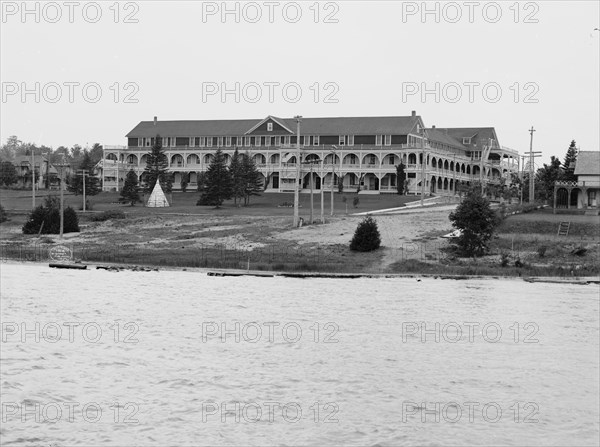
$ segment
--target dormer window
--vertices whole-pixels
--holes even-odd
[[[463,145],[470,145],[471,143],[471,137],[463,137]]]
[[[268,123],[267,124],[267,131],[272,132],[273,130],[273,124],[274,123],[270,122]]]

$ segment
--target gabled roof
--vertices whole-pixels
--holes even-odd
[[[416,124],[423,124],[420,116],[389,117],[355,117],[303,118],[301,124],[301,134],[306,135],[344,135],[348,134],[357,135],[406,135],[410,133],[416,133]],[[199,136],[242,136],[265,121],[265,119],[258,120],[214,120],[192,121],[157,121],[155,125],[154,121],[142,121],[125,136],[129,137],[153,137],[157,135],[166,136],[192,137]],[[279,118],[270,117],[266,119],[272,119],[284,127],[291,129],[295,132],[297,121],[293,118]]]
[[[574,174],[577,175],[595,175],[600,176],[600,152],[596,151],[580,151],[577,156]]]
[[[462,142],[463,138],[471,138],[475,142],[479,142],[486,143],[490,139],[494,140],[497,145],[499,146],[498,138],[495,131],[494,127],[476,127],[472,128],[435,128],[442,131],[447,131],[450,136],[457,139]]]
[[[268,116],[268,117],[262,120],[250,129],[245,132],[246,134],[250,134],[251,133],[259,127],[266,122],[271,121],[275,122],[276,123],[287,131],[291,133],[295,133],[286,125],[282,119],[271,116]]]
[[[433,128],[429,129],[426,129],[426,133],[429,140],[445,144],[463,149],[468,149],[462,143],[462,138],[460,141],[457,137],[452,136],[447,132],[445,130],[441,130],[437,128]]]

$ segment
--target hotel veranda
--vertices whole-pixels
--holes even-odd
[[[426,194],[452,195],[463,186],[475,181],[497,183],[519,169],[519,157],[516,151],[500,145],[494,127],[468,128],[425,128],[422,118],[413,111],[410,116],[376,117],[303,118],[300,121],[300,143],[301,171],[299,183],[303,191],[330,189],[335,175],[334,188],[342,178],[344,191],[366,194],[393,193],[397,191],[397,164],[404,163],[407,180],[405,184],[409,194],[420,194],[424,177]],[[169,161],[169,168],[174,177],[173,190],[181,189],[182,181],[186,182],[189,189],[195,189],[199,173],[206,171],[215,151],[221,149],[229,162],[235,150],[250,153],[263,177],[265,192],[289,192],[295,189],[298,124],[295,118],[280,118],[269,116],[263,119],[247,120],[162,121],[155,117],[153,121],[142,121],[127,134],[127,146],[104,146],[104,159],[99,163],[104,190],[120,190],[126,174],[132,168],[143,179],[146,158],[156,136],[160,136]]]

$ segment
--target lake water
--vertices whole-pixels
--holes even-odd
[[[1,382],[3,445],[107,446],[230,445],[598,445],[599,430],[599,286],[527,283],[520,280],[312,279],[209,277],[202,273],[169,271],[151,272],[65,271],[32,264],[1,264],[2,353]]]

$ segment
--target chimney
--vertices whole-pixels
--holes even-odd
[[[154,126],[158,125],[157,124],[157,116],[154,116]]]
[[[432,129],[436,129],[436,126],[434,125],[432,125]]]
[[[416,115],[416,111],[413,110],[412,113],[412,117],[415,117]]]

